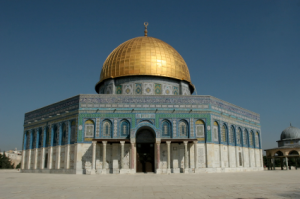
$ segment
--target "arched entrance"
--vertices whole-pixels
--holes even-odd
[[[137,171],[135,172],[145,172],[143,173],[150,172],[154,172],[154,161],[155,155],[154,157],[155,139],[155,134],[151,128],[149,127],[141,127],[138,131],[136,135],[136,144],[137,148],[136,159],[136,164]]]

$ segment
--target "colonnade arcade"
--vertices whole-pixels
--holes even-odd
[[[74,144],[76,141],[76,120],[70,120],[66,121],[27,130],[24,132],[23,149],[22,159],[23,159],[21,167],[23,169],[51,169],[55,168],[58,169],[62,168],[69,169],[70,167],[70,157],[68,156],[70,149],[70,144]],[[53,148],[57,146],[56,155],[56,165],[52,165]],[[62,147],[65,147],[65,151],[66,157],[60,157],[60,152]],[[41,156],[44,161],[40,161],[38,166],[38,150],[41,149]],[[61,159],[65,159],[64,165],[60,165]],[[27,157],[26,166],[25,163],[25,157]],[[31,157],[33,151],[34,153],[34,157]],[[31,159],[34,158],[34,161]]]
[[[300,156],[299,154],[300,150],[298,149],[286,149],[280,150],[276,149],[271,152],[268,153],[266,157],[267,159],[268,170],[275,170],[275,161],[279,159],[280,160],[280,164],[281,170],[291,170],[291,165],[289,165],[289,161],[290,163],[293,159],[295,163],[295,169],[297,169],[299,160],[300,160]]]

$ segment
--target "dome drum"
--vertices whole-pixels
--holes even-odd
[[[129,76],[127,77],[112,78],[104,81],[100,84],[98,88],[96,88],[99,94],[114,94],[137,95],[141,95],[139,94],[146,95],[191,95],[191,91],[190,86],[188,82],[170,78],[165,77],[147,76]]]

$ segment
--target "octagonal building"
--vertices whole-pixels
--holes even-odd
[[[258,114],[211,96],[193,95],[194,87],[191,81],[189,70],[183,58],[173,47],[163,41],[152,37],[147,37],[147,28],[144,36],[131,39],[121,44],[109,54],[102,67],[100,78],[95,87],[97,94],[81,94],[29,112],[25,114],[24,129],[23,135],[22,172],[31,173],[103,174],[133,174],[138,172],[151,173],[184,173],[258,171],[263,170],[262,159],[260,118]]]

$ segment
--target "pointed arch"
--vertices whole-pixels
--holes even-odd
[[[112,137],[112,123],[109,119],[105,119],[104,121],[103,119],[102,126],[102,136],[105,137]]]
[[[172,135],[171,130],[172,132],[171,126],[171,122],[168,120],[166,119],[162,121],[162,137],[171,137],[171,133]]]
[[[249,144],[252,148],[254,145],[254,133],[251,129],[249,136]]]
[[[74,119],[71,123],[71,131],[70,144],[74,144],[76,141],[76,122]]]
[[[186,137],[187,139],[188,135],[188,123],[184,120],[180,120],[179,123],[179,136],[182,137]]]
[[[221,131],[221,142],[227,142],[228,138],[227,140],[227,132],[228,130],[226,124],[223,124]]]
[[[218,141],[219,139],[218,140],[219,136],[219,134],[218,136],[220,129],[219,128],[219,124],[216,120],[213,124],[213,137],[214,141]]]
[[[122,137],[126,137],[129,136],[130,132],[130,124],[128,120],[124,119],[121,121],[120,127],[121,131],[121,135]]]
[[[203,120],[199,119],[200,120],[197,120],[195,124],[196,130],[196,136],[200,138],[204,138],[205,136],[205,124]]]
[[[233,125],[232,124],[229,130],[229,136],[228,134],[229,139],[229,143],[231,144],[234,144],[235,146],[235,138],[234,140],[235,134],[235,129]]]
[[[256,148],[260,148],[260,143],[259,134],[257,131],[255,134],[255,146]]]
[[[248,136],[248,130],[246,129],[244,129],[243,134],[243,145],[244,147],[248,147],[249,143],[247,142],[249,141]]]
[[[242,139],[242,131],[240,127],[239,126],[236,134],[236,144],[238,145],[242,145],[242,141],[241,143]]]
[[[86,120],[85,123],[85,137],[89,137],[90,138],[94,137],[94,123],[93,121],[89,119],[90,120]]]
[[[65,145],[67,142],[67,128],[64,122],[62,125],[62,138],[61,145]]]

